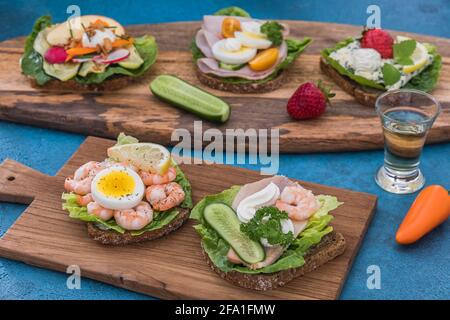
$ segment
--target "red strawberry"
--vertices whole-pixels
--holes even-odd
[[[370,48],[374,49],[379,52],[384,59],[389,59],[393,57],[393,46],[394,40],[389,33],[381,29],[374,28],[376,29],[369,29],[364,31],[362,38],[360,43],[362,48]]]
[[[291,117],[297,120],[303,119],[314,118],[319,116],[325,111],[327,102],[330,100],[328,99],[332,97],[336,94],[330,92],[329,90],[323,87],[320,79],[317,86],[310,82],[305,83],[299,86],[299,87],[294,93],[289,100],[287,106],[287,111]]]

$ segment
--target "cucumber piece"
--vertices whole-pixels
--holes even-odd
[[[155,96],[171,104],[208,120],[222,123],[228,120],[230,113],[230,106],[224,101],[217,97],[174,76],[166,75],[160,75],[153,80],[150,85],[150,89]]]
[[[82,64],[80,70],[78,71],[78,75],[85,77],[90,73],[103,73],[106,69],[107,65],[105,64],[95,64],[95,63],[91,61],[87,61]]]
[[[260,262],[265,259],[265,252],[261,244],[248,238],[245,234],[240,231],[240,222],[238,219],[236,214],[232,208],[222,203],[213,203],[206,206],[204,210],[204,217],[206,221],[234,250],[239,257],[245,262],[251,264]]]
[[[240,65],[228,64],[223,62],[219,62],[219,67],[222,69],[233,71],[235,71],[243,68],[246,64],[238,64]]]
[[[51,64],[49,63],[44,60],[43,63],[43,68],[45,72],[45,73],[62,81],[66,81],[69,80],[77,75],[80,65],[79,63],[75,64],[76,63],[71,63]]]
[[[144,60],[142,59],[134,45],[131,45],[128,49],[130,53],[130,55],[125,59],[119,62],[118,64],[124,68],[133,70],[139,68],[144,62]]]

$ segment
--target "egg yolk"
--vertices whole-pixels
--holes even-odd
[[[102,177],[97,183],[97,187],[98,191],[107,196],[117,198],[131,194],[132,194],[135,188],[135,180],[127,172],[123,171],[113,171],[108,174]]]

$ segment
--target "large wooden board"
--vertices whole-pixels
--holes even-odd
[[[68,92],[63,94],[32,89],[20,72],[18,61],[22,52],[23,38],[15,39],[0,43],[0,113],[0,119],[92,135],[115,138],[120,131],[126,131],[142,139],[167,145],[177,143],[170,140],[174,128],[185,128],[193,132],[193,121],[199,119],[159,101],[151,95],[147,85],[156,75],[168,73],[177,75],[193,84],[200,85],[195,76],[189,48],[190,42],[200,24],[196,22],[167,24],[131,26],[128,30],[135,35],[150,33],[156,36],[160,49],[158,60],[149,73],[138,82],[113,93]],[[321,49],[334,45],[337,41],[360,32],[361,28],[354,26],[296,21],[285,21],[291,25],[291,36],[298,38],[309,36],[315,40],[290,70],[288,82],[280,89],[270,93],[240,95],[209,90],[227,100],[232,106],[232,114],[228,123],[220,126],[205,121],[202,128],[218,127],[223,133],[227,129],[276,128],[280,130],[280,152],[308,152],[376,149],[383,147],[380,123],[373,109],[360,105],[322,73],[319,68],[319,53]],[[326,84],[332,86],[337,94],[325,115],[318,119],[299,122],[291,121],[286,111],[287,100],[301,83],[325,78]],[[443,110],[430,133],[428,142],[450,141],[450,39],[415,35],[418,39],[436,44],[444,57],[440,84],[433,94],[442,102]]]
[[[301,184],[319,194],[334,195],[346,203],[333,212],[335,218],[331,225],[345,236],[347,247],[344,254],[313,272],[293,281],[286,286],[272,291],[260,292],[235,287],[219,277],[206,265],[200,249],[200,239],[193,228],[194,221],[190,221],[179,230],[162,239],[123,247],[108,247],[95,242],[87,236],[85,223],[70,218],[61,208],[61,196],[64,178],[73,173],[76,168],[87,161],[104,159],[106,148],[114,143],[110,140],[89,137],[56,176],[48,176],[8,159],[0,165],[0,201],[32,203],[0,240],[0,256],[47,268],[63,271],[70,265],[79,265],[83,276],[154,296],[170,299],[186,298],[191,299],[334,299],[338,296],[376,207],[376,196],[305,182]],[[258,172],[221,165],[185,165],[181,166],[192,184],[194,203],[209,194],[217,193],[231,186],[252,182],[262,178]]]

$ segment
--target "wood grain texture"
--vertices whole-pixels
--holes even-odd
[[[135,35],[149,33],[155,35],[160,49],[157,62],[144,77],[118,91],[98,93],[85,91],[67,92],[33,89],[21,74],[17,62],[22,52],[23,38],[13,39],[0,43],[0,119],[91,135],[114,138],[123,130],[144,140],[170,145],[178,143],[170,138],[174,128],[185,128],[192,132],[193,122],[197,117],[170,106],[156,99],[149,91],[148,85],[158,74],[174,74],[223,98],[232,105],[231,119],[225,124],[219,125],[204,121],[202,129],[217,128],[223,132],[227,129],[276,128],[280,129],[280,152],[311,152],[378,149],[383,147],[381,126],[373,108],[362,106],[319,70],[319,53],[321,49],[332,46],[339,40],[360,33],[361,27],[311,22],[285,21],[291,25],[292,37],[301,38],[308,36],[314,39],[313,43],[288,71],[286,84],[276,91],[262,94],[236,94],[214,90],[201,85],[196,76],[189,49],[190,40],[199,26],[199,22],[190,22],[150,25],[138,25],[129,27],[129,32]],[[324,79],[325,85],[331,86],[337,94],[331,106],[321,118],[297,122],[291,120],[286,111],[287,100],[302,82]],[[436,44],[444,58],[440,83],[433,93],[442,103],[443,111],[435,123],[427,139],[428,143],[450,141],[450,39],[408,34],[420,40]]]
[[[65,272],[67,266],[75,264],[80,266],[82,276],[158,297],[170,299],[334,299],[338,297],[348,272],[376,207],[376,196],[305,182],[301,183],[317,194],[334,195],[346,203],[333,212],[335,218],[332,224],[336,230],[344,235],[347,245],[344,254],[314,271],[294,280],[284,287],[272,291],[258,292],[236,287],[216,275],[205,263],[200,246],[200,239],[192,227],[196,223],[191,220],[177,231],[163,238],[149,242],[121,247],[102,246],[88,237],[85,223],[70,218],[61,208],[61,197],[64,179],[78,167],[89,160],[102,160],[106,155],[106,148],[114,144],[111,140],[89,137],[61,170],[53,177],[44,175],[11,160],[6,160],[0,167],[0,201],[32,203],[0,240],[0,256],[47,268]],[[182,164],[181,167],[192,184],[194,203],[207,195],[219,192],[233,185],[252,182],[262,179],[258,172],[221,165],[196,165]]]

